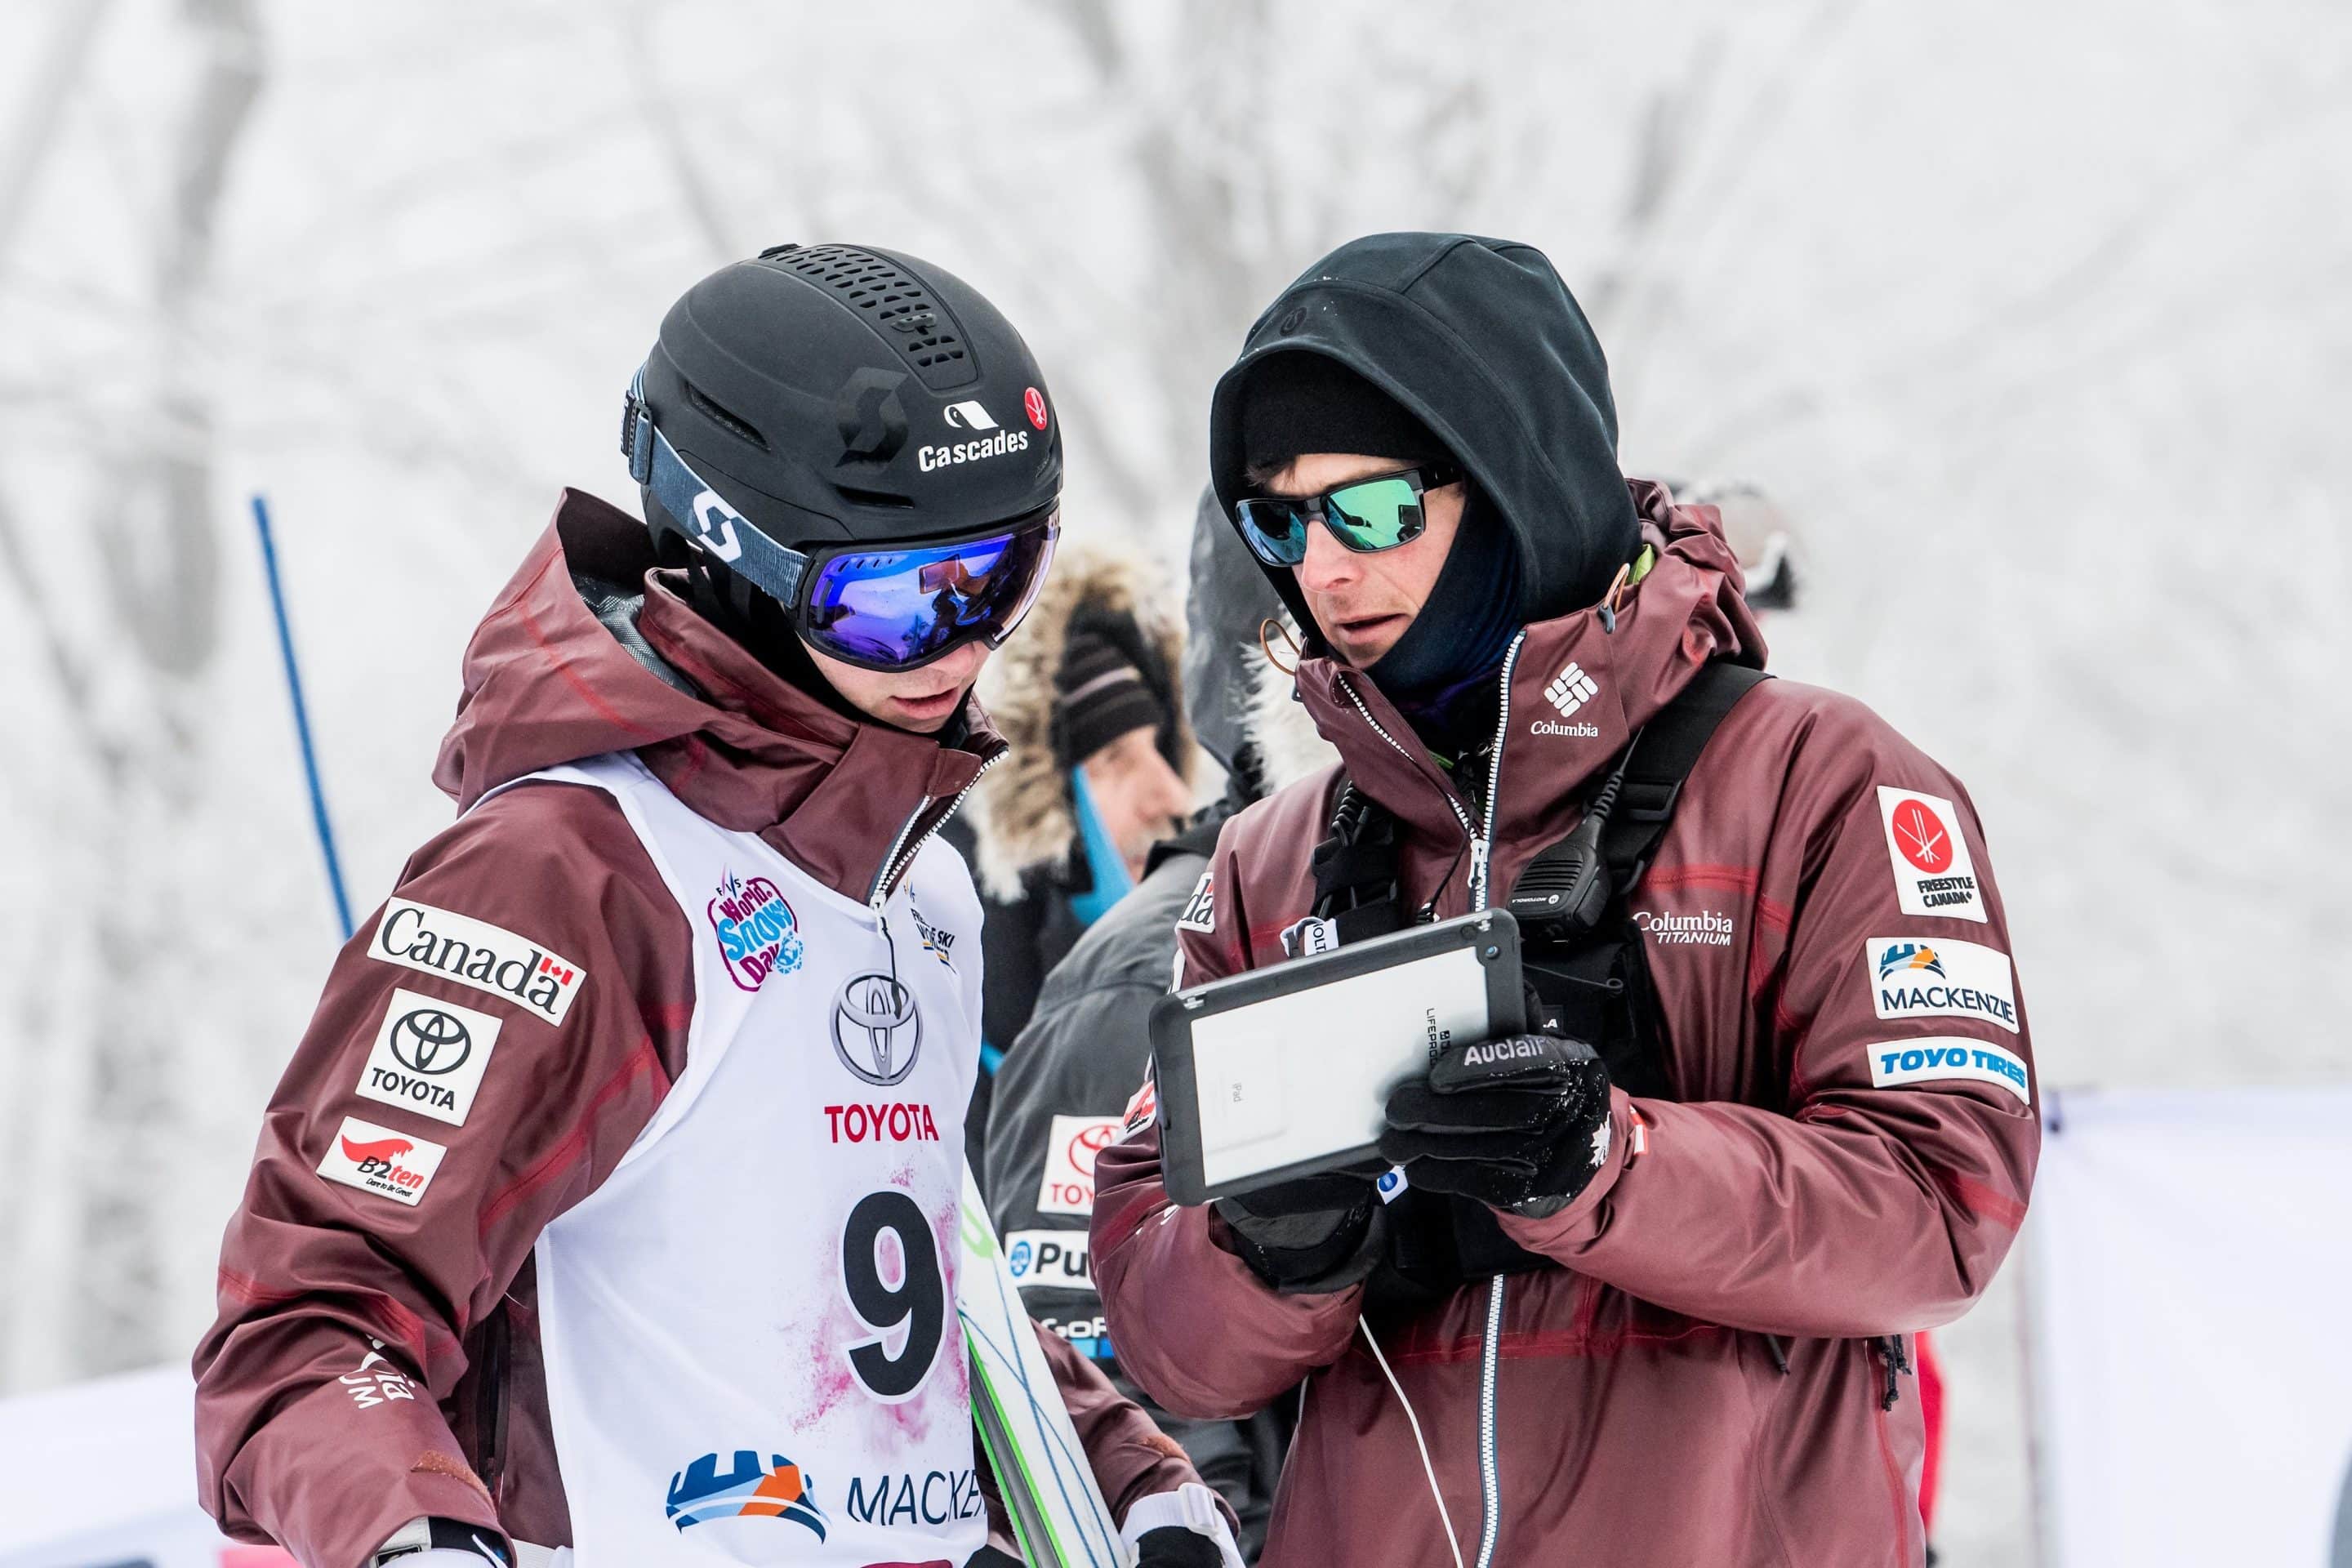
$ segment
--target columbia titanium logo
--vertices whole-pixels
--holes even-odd
[[[1546,688],[1545,696],[1563,718],[1572,716],[1590,700],[1597,694],[1597,686],[1593,679],[1582,670],[1580,664],[1570,661]]]
[[[921,1026],[912,993],[903,984],[887,974],[866,973],[846,981],[837,997],[831,1024],[838,1058],[858,1078],[876,1086],[894,1086],[908,1077],[919,1053]]]

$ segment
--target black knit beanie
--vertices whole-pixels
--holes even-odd
[[[1129,618],[1089,614],[1073,619],[1054,679],[1055,699],[1051,734],[1057,762],[1065,768],[1076,765],[1131,730],[1147,727],[1164,731],[1172,717],[1159,683],[1147,677],[1138,661],[1140,635]]]
[[[1339,362],[1317,353],[1293,353],[1269,356],[1251,371],[1241,417],[1244,460],[1250,472],[1265,473],[1278,470],[1303,454],[1321,452],[1393,458],[1403,467],[1452,458],[1443,443],[1415,416],[1383,392]]]

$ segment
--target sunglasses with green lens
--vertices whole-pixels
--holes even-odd
[[[1343,547],[1362,553],[1393,549],[1419,536],[1425,530],[1424,493],[1461,480],[1462,471],[1451,464],[1431,464],[1354,480],[1318,495],[1255,497],[1238,500],[1234,509],[1244,540],[1257,557],[1269,565],[1295,567],[1306,560],[1308,525],[1318,517]]]

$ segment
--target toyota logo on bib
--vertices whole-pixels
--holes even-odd
[[[866,973],[847,980],[837,997],[833,1016],[833,1034],[838,1058],[857,1078],[879,1087],[898,1084],[908,1077],[919,1053],[921,1027],[913,995],[907,986],[887,974]]]
[[[471,1051],[471,1035],[463,1022],[446,1011],[425,1008],[411,1011],[399,1018],[390,1033],[389,1047],[397,1062],[416,1073],[435,1075],[450,1073],[465,1064]]]

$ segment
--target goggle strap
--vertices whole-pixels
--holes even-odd
[[[808,556],[777,542],[731,507],[679,455],[656,426],[644,400],[642,367],[634,376],[625,399],[622,445],[634,479],[651,491],[654,500],[688,532],[698,547],[784,605],[792,605],[810,564]]]

